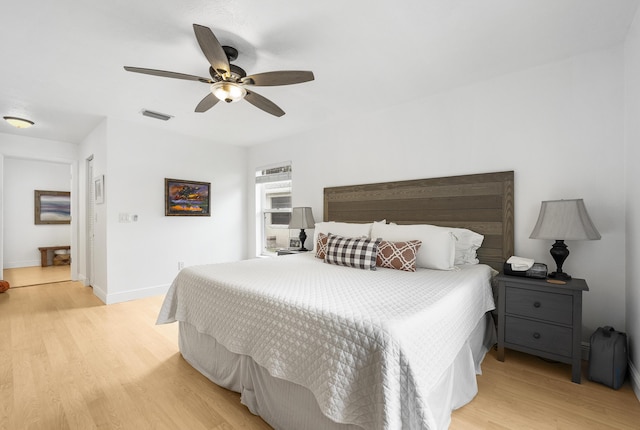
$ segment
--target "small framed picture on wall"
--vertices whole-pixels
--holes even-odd
[[[101,175],[95,178],[94,179],[94,200],[96,204],[103,204],[105,196],[104,191],[104,175]]]

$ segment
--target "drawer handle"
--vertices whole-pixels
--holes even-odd
[[[540,339],[541,336],[540,333],[536,332],[534,332],[533,337],[535,339]]]
[[[533,305],[535,308],[539,308],[541,307],[541,303],[537,301],[536,302],[535,301]]]

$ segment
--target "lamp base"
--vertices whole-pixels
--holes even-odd
[[[304,229],[301,229],[301,231],[299,235],[299,239],[301,244],[301,249],[300,247],[299,251],[308,251],[308,249],[306,249],[304,245],[307,237],[306,233],[305,233]]]
[[[553,272],[547,275],[547,277],[551,279],[555,279],[565,281],[571,280],[572,278],[571,276],[564,272]]]
[[[550,253],[556,263],[557,267],[556,271],[548,275],[548,278],[562,280],[566,281],[571,279],[571,276],[562,271],[562,267],[564,262],[569,255],[569,251],[567,246],[564,242],[564,240],[556,240],[551,249]]]

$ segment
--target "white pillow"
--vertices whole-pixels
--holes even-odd
[[[417,254],[416,261],[416,266],[419,267],[440,270],[450,270],[454,269],[455,252],[455,245],[456,239],[452,232],[446,229],[439,227],[425,224],[417,225],[407,225],[385,224],[377,223],[372,226],[371,237],[389,241],[405,241],[418,240],[422,241],[422,245]]]
[[[351,223],[328,221],[330,222],[320,222],[315,224],[314,231],[314,239],[313,241],[314,247],[317,242],[317,238],[319,233],[327,234],[332,233],[332,234],[349,238],[359,238],[363,237],[370,238],[371,227],[374,223]]]
[[[456,240],[455,245],[455,252],[454,265],[478,264],[477,251],[481,246],[484,240],[484,236],[468,229],[451,227],[447,227],[424,224],[419,225],[428,225],[432,227],[444,230],[449,231],[453,234]],[[395,223],[391,223],[391,225],[398,225]]]
[[[485,237],[471,230],[460,228],[456,228],[440,227],[442,228],[450,230],[456,238],[455,251],[455,265],[473,264],[477,264],[480,262],[477,258],[477,251],[481,246]]]

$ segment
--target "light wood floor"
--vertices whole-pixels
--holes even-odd
[[[177,345],[177,324],[154,326],[163,298],[157,297],[105,306],[93,294],[91,289],[77,282],[65,282],[56,284],[14,289],[0,295],[0,430],[40,429],[46,430],[67,429],[187,429],[192,430],[267,429],[271,428],[240,404],[239,395],[216,386],[190,367],[180,356]],[[505,363],[497,362],[494,351],[488,355],[483,364],[484,375],[478,377],[480,393],[472,402],[453,413],[451,429],[638,429],[640,424],[640,405],[628,384],[618,391],[584,380],[582,385],[570,383],[570,366],[550,363],[517,352],[507,351]]]
[[[18,268],[4,269],[2,274],[2,278],[10,283],[11,288],[16,288],[20,287],[67,281],[71,280],[70,265],[63,265],[61,266],[50,266],[44,267],[38,266],[34,266]]]

